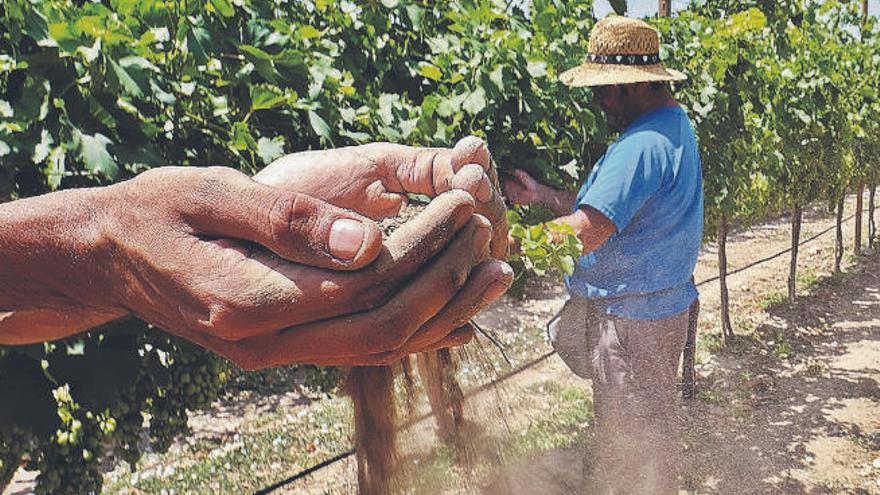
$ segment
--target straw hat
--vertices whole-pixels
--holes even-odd
[[[688,79],[683,73],[664,67],[659,58],[659,33],[643,21],[620,16],[610,16],[599,21],[590,34],[588,54],[583,64],[568,70],[560,75],[560,81],[571,87],[581,87],[659,81],[678,81]]]

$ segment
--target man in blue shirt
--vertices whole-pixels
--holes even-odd
[[[592,378],[599,452],[595,476],[601,488],[592,492],[612,494],[677,494],[681,444],[677,420],[677,369],[687,335],[688,309],[698,296],[692,277],[701,242],[703,223],[703,199],[700,158],[691,122],[671,94],[665,82],[685,79],[683,74],[667,69],[659,61],[659,36],[655,30],[643,22],[623,17],[610,17],[598,22],[591,34],[589,54],[585,63],[562,74],[560,80],[572,87],[592,87],[595,102],[602,108],[610,126],[621,134],[595,166],[576,196],[541,185],[521,170],[504,184],[509,199],[520,204],[545,202],[561,215],[557,221],[571,225],[585,248],[573,274],[565,279],[571,298],[559,320],[557,340],[573,341],[559,355],[575,353],[572,369]]]

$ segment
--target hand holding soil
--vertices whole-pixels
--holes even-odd
[[[452,332],[507,289],[513,273],[505,263],[489,260],[489,247],[506,253],[506,235],[493,241],[492,230],[506,229],[503,206],[484,142],[466,138],[454,150],[431,150],[384,144],[291,156],[315,158],[313,165],[282,170],[279,164],[253,180],[228,168],[161,168],[115,186],[51,194],[3,205],[9,219],[0,236],[20,241],[0,244],[9,261],[2,277],[23,280],[17,292],[0,293],[0,341],[17,344],[66,337],[129,313],[226,356],[241,367],[256,368],[303,362],[326,364],[380,364],[409,353],[460,344],[470,339],[469,329]],[[376,223],[343,207],[347,206],[377,219],[398,212],[406,193],[441,194],[427,209],[383,242]]]

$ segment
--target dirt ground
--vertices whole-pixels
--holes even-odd
[[[793,305],[782,302],[788,270],[787,254],[729,277],[735,331],[743,335],[730,346],[720,347],[719,288],[717,281],[702,285],[697,400],[681,408],[686,430],[685,492],[705,494],[880,494],[880,276],[877,255],[845,260],[845,275],[831,278],[834,236],[832,231],[801,247],[799,286],[802,297]],[[588,439],[584,445],[551,449],[504,469],[483,492],[489,494],[569,494],[581,487],[585,461],[588,469],[592,446]],[[531,326],[542,326],[560,308],[566,293],[559,284],[534,283],[524,300],[504,299],[479,317],[480,324],[500,332],[520,332]],[[589,392],[589,382],[575,378],[555,356],[483,395],[470,399],[491,408],[499,402],[511,405],[506,420],[514,423],[535,421],[528,394],[534,384],[551,382],[573,384]],[[783,218],[736,232],[727,246],[731,271],[788,249],[790,240],[789,218]],[[343,493],[338,482],[345,478],[351,491],[355,463],[343,462],[308,480],[287,487],[277,493]],[[816,208],[806,213],[802,239],[834,226],[832,217],[826,212]],[[711,243],[705,247],[695,277],[699,283],[717,274],[717,247]],[[851,221],[845,225],[845,246],[851,251],[853,230]],[[430,425],[423,425],[422,434],[431,437]],[[852,211],[852,197],[846,213]]]
[[[793,306],[783,302],[789,260],[787,254],[729,277],[736,342],[724,347],[720,340],[718,282],[709,282],[700,287],[702,307],[698,348],[698,398],[681,409],[687,433],[685,487],[690,494],[837,494],[880,495],[880,275],[877,255],[845,260],[845,275],[831,278],[834,231],[801,248],[800,298]],[[499,435],[526,425],[537,425],[562,405],[548,402],[537,390],[552,386],[581,390],[589,400],[589,382],[575,378],[555,356],[503,383],[469,399],[470,416],[498,423]],[[574,493],[593,449],[588,440],[584,445],[577,437],[567,442],[549,442],[535,454],[486,477],[492,483],[485,493]],[[550,346],[533,335],[562,305],[566,290],[556,282],[538,281],[530,285],[526,300],[505,298],[478,317],[481,325],[498,333],[504,342],[532,338],[533,356],[548,351]],[[240,398],[193,416],[191,422],[197,438],[232,439],[255,424],[263,426],[265,415],[283,410],[287,419],[303,414],[317,405],[293,394]],[[790,242],[787,217],[735,233],[728,245],[730,270],[785,250]],[[273,493],[354,493],[355,464],[347,459]],[[407,434],[409,451],[429,453],[436,445],[429,421],[417,425]],[[833,217],[822,210],[808,210],[801,235],[804,239],[833,225]],[[715,277],[717,253],[713,244],[706,245],[695,275],[698,282]],[[172,454],[143,461],[147,471],[191,461],[174,459]],[[31,493],[26,473],[22,473],[3,495]],[[589,420],[577,417],[578,429],[589,439]],[[851,250],[852,220],[845,227],[845,243]],[[479,493],[478,483],[454,493]],[[154,493],[128,487],[115,493]],[[280,480],[296,470],[269,473]],[[855,202],[850,197],[847,215]]]
[[[700,346],[697,399],[681,411],[686,428],[685,488],[687,493],[718,494],[880,494],[880,275],[877,271],[878,255],[869,255],[850,264],[845,275],[831,278],[834,231],[801,248],[802,285],[810,290],[793,305],[782,302],[780,295],[786,288],[788,254],[729,278],[735,331],[745,334],[728,348],[706,350],[705,341]],[[589,447],[557,449],[514,466],[498,479],[491,493],[574,493],[570,487],[581,486],[581,475],[590,456]],[[734,235],[728,246],[730,267],[735,269],[788,248],[790,234],[787,217]],[[718,341],[720,332],[718,282],[701,285],[700,340]],[[695,275],[698,282],[715,276],[717,251],[711,243],[705,248]],[[804,225],[804,239],[834,224],[824,211],[810,211]],[[845,245],[852,247],[852,221],[845,226]]]

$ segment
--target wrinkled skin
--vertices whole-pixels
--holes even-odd
[[[307,194],[374,219],[396,216],[406,201],[406,193],[424,194],[432,197],[452,189],[467,190],[475,199],[476,211],[489,219],[493,226],[492,256],[498,259],[505,259],[507,254],[506,237],[507,228],[505,208],[490,153],[484,141],[475,137],[463,138],[453,149],[435,148],[418,148],[388,143],[375,143],[362,146],[291,154],[277,160],[258,173],[253,179],[259,182]]]
[[[17,344],[61,338],[131,314],[223,355],[247,369],[305,362],[330,365],[384,364],[409,353],[463,344],[473,336],[468,320],[507,289],[513,276],[509,266],[495,259],[506,255],[506,235],[493,240],[493,230],[506,229],[503,209],[488,152],[481,140],[468,138],[451,150],[414,148],[383,144],[290,155],[276,162],[252,179],[228,168],[160,168],[123,183],[103,188],[56,193],[0,206],[0,215],[9,220],[0,227],[0,250],[10,261],[0,272],[3,286],[15,288],[0,293],[0,343]],[[407,192],[439,196],[423,213],[397,230],[385,243],[372,220],[398,213]],[[334,249],[333,227],[338,219],[356,226],[357,249]]]

